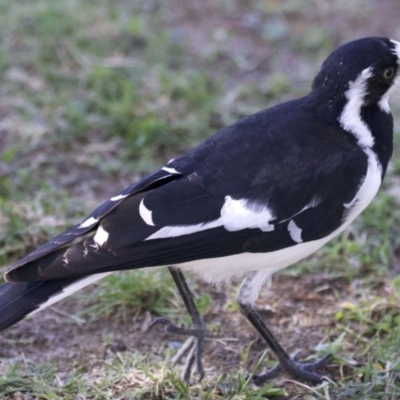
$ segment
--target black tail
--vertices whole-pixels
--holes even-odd
[[[19,283],[7,283],[0,287],[0,332],[16,323],[32,312],[38,309],[41,305],[45,303],[53,296],[63,291],[64,288],[74,283],[77,279],[70,278],[70,279],[51,280],[47,281]]]

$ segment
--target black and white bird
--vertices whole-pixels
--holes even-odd
[[[289,356],[254,309],[253,304],[265,279],[275,272],[291,265],[313,253],[348,227],[374,198],[384,177],[392,151],[393,120],[387,101],[400,76],[400,43],[387,38],[370,37],[353,41],[338,48],[327,58],[313,82],[311,92],[302,98],[274,106],[242,119],[218,132],[188,152],[173,159],[159,169],[130,186],[98,207],[87,219],[56,237],[11,266],[5,274],[6,284],[0,287],[0,331],[114,271],[150,267],[168,267],[191,315],[193,327],[189,329],[177,327],[165,319],[156,320],[170,333],[192,335],[183,376],[188,380],[194,367],[203,378],[202,354],[206,332],[205,325],[195,306],[192,296],[181,271],[196,272],[212,282],[238,277],[244,277],[237,299],[241,311],[263,338],[280,362],[272,372],[258,375],[256,382],[261,383],[280,370],[284,370],[302,379],[318,381],[323,377],[314,370],[326,362],[326,358],[314,363],[300,363]]]

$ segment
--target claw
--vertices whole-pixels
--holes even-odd
[[[314,369],[325,366],[330,360],[331,360],[332,356],[331,354],[327,354],[327,355],[319,359],[314,362],[306,363],[301,363],[301,365],[303,368],[310,369]],[[294,358],[293,361],[296,361]]]
[[[254,374],[251,379],[252,383],[253,383],[257,386],[261,386],[266,382],[273,379],[277,378],[283,371],[283,367],[279,364],[277,364],[271,369],[265,373],[263,374]],[[250,377],[250,375],[246,375],[245,378],[247,381]]]
[[[172,324],[168,319],[164,318],[158,318],[154,320],[153,320],[148,327],[148,329],[146,330],[150,331],[155,326],[161,324],[167,325],[166,327],[167,329],[168,325],[172,325]]]
[[[195,304],[193,295],[188,287],[181,271],[175,268],[169,267],[169,270],[180,293],[191,318],[193,328],[189,328],[179,327],[173,324],[168,320],[164,318],[160,318],[152,322],[149,328],[153,327],[157,324],[165,324],[165,332],[169,334],[176,334],[185,335],[190,337],[172,360],[174,365],[181,360],[183,356],[187,354],[182,377],[184,381],[189,382],[194,362],[196,371],[199,376],[199,382],[204,378],[204,370],[202,364],[202,355],[204,347],[204,342],[206,335],[206,328],[203,320]]]
[[[188,352],[194,346],[195,342],[195,338],[193,337],[189,337],[174,356],[172,357],[171,362],[171,366],[173,367],[177,365],[180,361]]]
[[[164,318],[159,318],[155,320],[149,325],[149,326],[148,330],[152,329],[155,325],[164,324],[165,328],[164,329],[166,333],[171,334],[178,334],[188,336],[193,336],[197,338],[201,338],[205,337],[205,331],[202,330],[197,328],[187,328],[178,326],[169,321],[168,319]]]
[[[297,359],[298,351],[290,356],[290,359],[280,363],[270,370],[262,374],[258,374],[253,376],[252,381],[255,385],[260,386],[264,384],[268,381],[277,377],[281,373],[285,371],[298,378],[309,381],[314,382],[320,382],[323,380],[327,380],[332,381],[332,378],[329,376],[319,374],[312,371],[318,368],[326,365],[331,358],[331,355],[327,355],[320,359],[314,362],[310,363],[303,363],[296,361]]]
[[[199,383],[205,375],[201,360],[201,357],[203,349],[204,340],[206,336],[206,330],[203,328],[186,328],[175,325],[169,320],[165,318],[158,318],[150,323],[148,330],[152,329],[156,325],[164,325],[164,331],[168,334],[178,334],[187,336],[191,336],[189,338],[173,358],[171,363],[174,367],[187,353],[185,365],[183,369],[182,378],[185,382],[189,382],[192,368],[194,363],[196,363],[196,371],[199,376]]]

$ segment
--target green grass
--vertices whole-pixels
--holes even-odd
[[[172,371],[163,366],[160,372],[160,367],[137,353],[124,354],[117,358],[105,360],[103,368],[88,372],[74,369],[60,375],[54,367],[50,366],[16,363],[10,366],[6,374],[0,377],[0,395],[3,399],[10,395],[20,396],[24,393],[34,393],[37,399],[80,399],[111,400],[116,398],[131,399],[162,399],[166,398],[183,399],[221,400],[229,398],[254,400],[282,398],[285,394],[284,389],[274,388],[272,383],[259,390],[249,388],[249,378],[245,377],[243,371],[230,374],[227,378],[219,376],[215,377],[207,385],[199,384],[188,387],[180,378],[176,371]],[[140,368],[144,371],[139,375],[134,372],[135,368]],[[22,378],[20,373],[21,368],[25,371]],[[106,369],[106,373],[101,369]]]
[[[123,272],[119,274],[114,274],[101,281],[98,285],[95,292],[84,297],[83,299],[93,304],[84,309],[84,315],[89,315],[93,318],[97,318],[101,316],[122,318],[126,320],[128,316],[132,314],[132,310],[137,310],[150,311],[161,316],[171,311],[171,305],[178,296],[174,287],[172,279],[166,269],[155,271],[137,271]]]
[[[319,64],[336,45],[357,36],[371,34],[368,29],[352,32],[352,26],[367,26],[375,15],[372,4],[342,2],[254,1],[208,1],[197,6],[173,1],[168,7],[161,1],[136,0],[98,1],[69,0],[61,2],[46,0],[12,2],[4,0],[0,4],[0,262],[2,269],[66,227],[79,221],[99,203],[178,153],[188,149],[224,125],[262,108],[306,93]],[[399,397],[399,317],[400,283],[397,277],[400,253],[399,232],[400,136],[397,130],[395,140],[396,152],[383,189],[378,197],[349,230],[308,260],[283,272],[283,278],[299,281],[305,276],[322,277],[332,289],[337,308],[331,313],[332,323],[326,330],[326,340],[316,350],[334,353],[333,370],[343,373],[336,385],[328,384],[313,388],[277,380],[261,390],[246,382],[246,371],[259,362],[266,367],[271,363],[253,355],[251,338],[239,351],[239,364],[227,371],[213,370],[201,385],[185,386],[180,379],[178,368],[170,369],[164,360],[174,351],[161,343],[153,354],[143,354],[140,349],[110,354],[93,365],[63,365],[33,362],[22,354],[16,360],[0,359],[0,397],[5,398],[70,399],[227,399],[285,398],[285,392],[293,399],[394,399]],[[134,271],[111,276],[99,283],[94,291],[76,296],[80,315],[85,318],[90,314],[104,321],[127,323],[137,314],[168,315],[173,321],[188,326],[190,321],[167,273]],[[194,282],[199,308],[210,322],[209,327],[217,336],[223,332],[223,325],[216,316],[223,314],[234,321],[239,311],[231,300],[217,307],[218,295],[205,293],[205,285]],[[17,348],[24,339],[18,338],[6,342]],[[234,297],[237,285],[226,291]],[[394,104],[394,115],[400,115],[399,108]],[[389,23],[381,21],[381,30]]]

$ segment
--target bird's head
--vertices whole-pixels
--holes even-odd
[[[311,101],[316,111],[325,113],[337,118],[347,103],[352,102],[354,111],[358,111],[363,107],[378,106],[385,114],[390,112],[388,101],[393,88],[400,82],[400,43],[387,38],[375,37],[369,37],[353,41],[342,46],[335,50],[323,63],[320,71],[314,79],[310,96]]]

